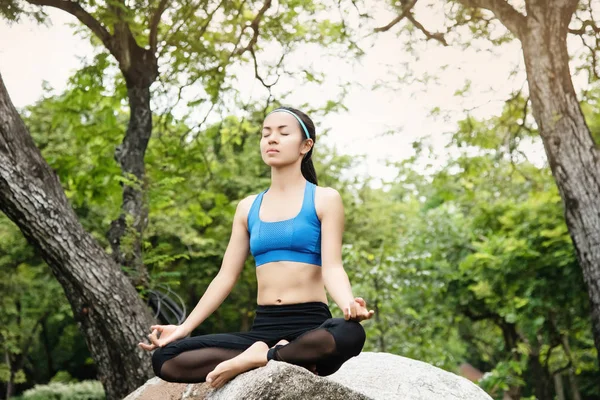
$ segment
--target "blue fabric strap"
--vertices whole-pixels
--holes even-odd
[[[296,118],[304,131],[305,134],[307,139],[310,139],[310,136],[308,130],[302,120],[294,113],[286,109],[277,109],[268,114],[269,115],[276,112],[286,112],[290,114]]]

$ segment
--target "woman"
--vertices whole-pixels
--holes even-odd
[[[272,359],[302,366],[321,376],[332,374],[348,359],[359,354],[365,342],[365,333],[359,322],[372,317],[373,311],[367,310],[365,301],[352,295],[350,283],[342,264],[341,254],[344,213],[341,197],[335,189],[318,187],[316,175],[311,159],[312,149],[316,139],[314,123],[307,115],[296,109],[284,107],[272,111],[264,120],[260,145],[262,158],[271,168],[271,187],[259,194],[250,196],[239,202],[234,218],[231,237],[219,272],[185,322],[180,325],[155,325],[151,327],[150,344],[140,343],[140,347],[148,351],[157,349],[153,355],[153,368],[157,376],[172,382],[207,382],[216,389],[240,373],[265,365]],[[215,334],[187,337],[193,329],[211,315],[230,293],[242,270],[249,249],[255,258],[258,288],[256,316],[250,332]],[[344,318],[332,318],[327,303],[325,288],[344,313]]]

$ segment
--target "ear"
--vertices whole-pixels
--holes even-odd
[[[314,143],[313,139],[305,139],[303,143],[303,150],[302,155],[304,156],[310,151],[314,144]]]

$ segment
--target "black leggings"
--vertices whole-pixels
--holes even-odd
[[[321,302],[310,302],[298,304],[258,306],[252,328],[249,332],[213,334],[191,337],[178,340],[156,350],[153,354],[152,361],[155,374],[162,379],[171,382],[193,383],[204,382],[206,377],[219,363],[237,356],[257,341],[265,342],[270,348],[280,340],[284,339],[290,342],[286,345],[273,347],[268,352],[267,359],[282,361],[312,369],[321,376],[329,375],[338,370],[343,363],[352,357],[358,355],[362,349],[366,338],[364,330],[360,323],[332,317],[327,305]]]

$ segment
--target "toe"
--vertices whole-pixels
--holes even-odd
[[[220,382],[220,379],[216,378],[213,378],[211,382],[210,381],[210,386],[214,388],[216,388]]]
[[[216,376],[215,369],[208,374],[206,378],[206,382],[207,382],[212,385],[214,383],[215,379],[215,374]]]

